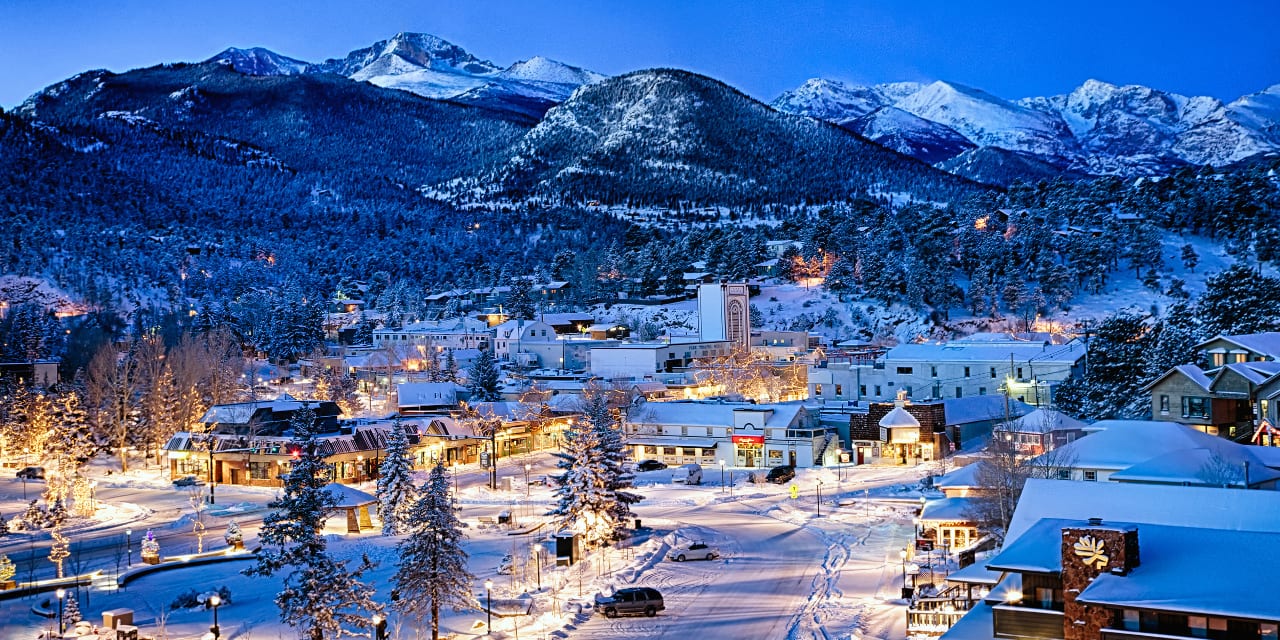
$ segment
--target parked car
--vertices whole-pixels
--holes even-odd
[[[672,478],[672,483],[683,483],[691,485],[697,485],[701,484],[702,480],[703,471],[701,466],[693,463],[680,466],[673,471]]]
[[[678,562],[682,562],[692,559],[704,559],[710,561],[720,556],[717,550],[703,542],[693,542],[674,547],[667,555],[667,558]]]
[[[795,469],[791,466],[779,466],[770,470],[766,477],[766,482],[777,484],[783,484],[792,480],[795,476]]]
[[[200,486],[205,484],[202,479],[195,475],[185,475],[172,481],[175,487],[187,487]]]
[[[606,617],[612,618],[621,615],[635,615],[642,614],[650,617],[655,616],[657,612],[665,609],[662,596],[656,589],[644,587],[620,588],[611,596],[605,596],[599,593],[595,598],[596,608],[600,609]]]
[[[653,471],[666,469],[668,465],[658,460],[648,459],[649,460],[644,460],[637,463],[636,468],[639,471]]]
[[[28,466],[18,471],[16,477],[20,479],[30,480],[45,479],[45,471],[43,467],[33,466]]]

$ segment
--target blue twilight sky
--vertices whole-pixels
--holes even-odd
[[[865,83],[943,79],[975,86],[1006,98],[1065,93],[1090,77],[1115,83],[1136,83],[1190,95],[1211,95],[1227,101],[1280,82],[1280,0],[1077,0],[1073,2],[953,0],[883,0],[879,1],[759,0],[506,1],[214,0],[0,0],[0,105],[13,107],[33,92],[83,70],[102,68],[118,71],[170,61],[204,59],[229,46],[262,46],[309,62],[338,56],[404,30],[435,34],[501,66],[538,54],[609,74],[656,66],[680,67],[720,79],[766,101],[814,76]]]

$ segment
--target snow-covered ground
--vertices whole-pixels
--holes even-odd
[[[549,487],[523,484],[523,467],[500,469],[500,476],[512,476],[513,491],[488,490],[483,470],[466,466],[459,475],[459,496],[478,603],[484,600],[483,580],[493,579],[496,612],[531,602],[530,615],[494,618],[494,636],[534,638],[733,637],[810,638],[897,638],[905,633],[904,607],[897,599],[901,570],[898,550],[908,543],[922,469],[848,467],[843,470],[801,470],[795,481],[799,498],[791,499],[788,485],[750,484],[739,469],[732,487],[720,485],[719,472],[709,471],[703,486],[672,485],[671,470],[638,473],[638,490],[646,499],[634,509],[644,525],[630,542],[607,552],[596,552],[574,567],[556,568],[541,514],[553,499]],[[173,488],[154,467],[125,474],[98,475],[99,514],[72,539],[99,551],[86,553],[107,576],[79,595],[86,619],[100,623],[102,610],[131,607],[144,634],[159,638],[198,638],[208,630],[212,613],[201,608],[171,610],[168,605],[181,593],[228,587],[232,597],[218,612],[223,638],[275,638],[293,635],[280,624],[273,600],[280,581],[239,575],[250,562],[240,561],[163,571],[136,578],[121,590],[114,589],[112,550],[118,555],[123,527],[132,527],[134,554],[145,527],[166,535],[161,555],[193,552],[187,491]],[[218,506],[210,512],[206,549],[221,549],[226,522],[233,517],[244,527],[247,546],[255,545],[257,522],[275,490],[218,486]],[[338,518],[328,528],[331,550],[342,557],[368,556],[380,564],[367,578],[378,587],[377,601],[388,603],[398,540],[375,531],[346,535]],[[655,618],[604,618],[590,610],[593,595],[630,585],[651,586],[662,591],[667,609]],[[51,624],[31,611],[50,595],[0,601],[3,638],[34,638]],[[716,560],[679,563],[664,559],[673,544],[696,539],[710,543],[724,554]],[[484,611],[446,612],[442,629],[460,638],[484,635]],[[539,544],[544,553],[542,570],[518,560],[513,571],[498,573],[504,554],[524,558]],[[0,504],[13,505],[21,500],[21,484],[8,472],[0,481]],[[0,553],[17,556],[42,539],[23,535],[0,543]],[[416,622],[391,616],[391,637],[413,638]],[[532,478],[553,470],[551,457],[537,456]],[[515,514],[515,527],[495,525],[490,521],[504,509]],[[51,564],[38,556],[37,565],[51,575]],[[820,480],[822,515],[815,513]]]

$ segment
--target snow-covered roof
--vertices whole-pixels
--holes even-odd
[[[331,483],[325,486],[325,490],[329,491],[335,498],[335,508],[352,508],[373,503],[377,501],[377,497],[349,486],[338,483]]]
[[[979,467],[979,463],[973,463],[955,469],[942,476],[934,482],[934,487],[939,489],[960,488],[971,488],[980,486],[977,477]]]
[[[1141,564],[1125,576],[1103,573],[1077,596],[1078,601],[1111,606],[1166,610],[1220,617],[1232,617],[1271,620],[1277,619],[1277,605],[1270,595],[1274,588],[1274,576],[1280,573],[1280,559],[1273,553],[1248,553],[1255,550],[1275,549],[1280,543],[1280,533],[1227,531],[1157,525],[1138,525],[1138,539]],[[1242,553],[1247,553],[1247,571],[1242,562]]]
[[[984,562],[978,562],[952,572],[947,577],[947,581],[955,583],[994,585],[999,582],[1002,572],[995,571],[987,569]]]
[[[956,497],[925,501],[919,517],[923,521],[949,521],[953,522],[970,520],[976,499],[967,497]]]
[[[1189,426],[1166,421],[1106,420],[1093,423],[1090,427],[1098,430],[1045,454],[1073,468],[1115,470],[1125,469],[1158,456],[1185,449],[1208,448],[1234,459],[1236,449],[1242,446],[1221,438],[1203,433]]]
[[[1251,491],[1236,489],[1108,482],[1088,482],[1040,479],[1029,479],[1025,485],[1005,538],[1006,546],[1019,538],[1036,522],[1045,518],[1086,519],[1094,517],[1135,522],[1232,530],[1280,532],[1280,491]]]
[[[1006,414],[1006,397],[1002,395],[981,395],[958,398],[943,399],[946,425],[956,425],[997,420],[1004,418]],[[1023,416],[1034,411],[1035,407],[1026,403],[1013,399],[1008,399],[1008,416],[1013,417]]]
[[[1234,447],[1224,447],[1217,451],[1206,448],[1186,449],[1165,453],[1111,475],[1110,480],[1122,482],[1159,482],[1177,484],[1219,486],[1244,486],[1244,463],[1249,465],[1248,477],[1249,485],[1254,486],[1280,479],[1280,471],[1268,468],[1262,460],[1251,453],[1254,447],[1238,446]]]
[[[414,382],[416,383],[404,383],[396,385],[398,402],[399,407],[424,406],[451,406],[456,404],[459,386],[452,382],[432,383]]]
[[[549,325],[535,320],[509,320],[494,327],[494,332],[497,337],[502,338],[522,338],[532,330],[537,329],[548,331],[552,329]],[[549,339],[554,339],[554,334],[549,334],[545,337]]]
[[[648,402],[632,408],[628,413],[628,421],[634,424],[648,424],[698,426],[731,426],[735,424],[734,411],[738,409],[757,410],[770,412],[762,427],[769,428],[785,428],[797,420],[803,407],[800,403],[769,404],[687,402]]]
[[[1201,388],[1205,391],[1208,392],[1212,383],[1206,372],[1196,365],[1189,364],[1174,367],[1156,379],[1142,387],[1142,391],[1148,391],[1165,379],[1171,375],[1178,374],[1182,375]]]
[[[209,408],[199,422],[206,424],[244,424],[248,423],[253,414],[261,409],[269,409],[273,412],[278,413],[297,410],[301,408],[304,402],[295,399],[287,394],[282,394],[274,400],[267,400],[215,405]],[[320,401],[310,400],[305,402],[315,407]]]
[[[1215,340],[1222,339],[1228,341],[1252,351],[1266,355],[1271,358],[1280,359],[1280,332],[1266,332],[1254,334],[1224,335],[1218,336],[1197,346],[1202,348]]]
[[[1087,425],[1083,422],[1052,409],[1037,409],[1008,423],[1007,430],[1017,432],[1045,433],[1050,431],[1084,429]]]
[[[1008,363],[1012,355],[1015,362],[1026,363],[1034,358],[1034,364],[1073,364],[1083,358],[1086,350],[1082,342],[1074,341],[1061,345],[1053,345],[1040,342],[1009,342],[1005,343],[952,341],[948,343],[912,343],[895,346],[884,355],[884,361],[951,362],[959,363],[970,362],[997,362]]]
[[[879,426],[887,428],[920,428],[920,422],[902,407],[895,407],[878,422]]]
[[[1251,383],[1257,385],[1265,382],[1280,371],[1280,362],[1264,361],[1260,362],[1230,363],[1219,368],[1214,374],[1212,383],[1216,384],[1219,378],[1229,370],[1243,377]]]

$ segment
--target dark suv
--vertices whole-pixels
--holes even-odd
[[[795,477],[795,469],[791,466],[779,466],[770,470],[766,477],[766,482],[777,484],[783,484],[791,480]]]
[[[641,587],[617,589],[612,596],[597,595],[595,598],[596,608],[601,610],[606,617],[612,618],[619,615],[642,614],[650,617],[655,616],[657,612],[665,609],[662,596],[656,589]]]
[[[45,471],[43,467],[33,466],[28,466],[17,472],[16,477],[20,479],[29,480],[45,479]]]

